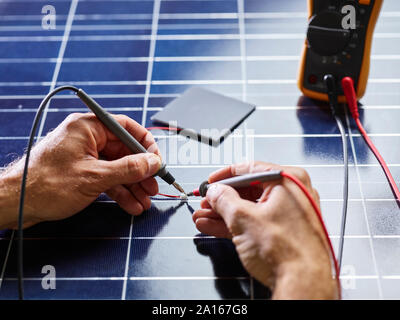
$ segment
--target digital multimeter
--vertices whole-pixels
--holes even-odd
[[[323,79],[325,75],[331,74],[339,81],[344,77],[351,77],[354,81],[358,100],[364,95],[368,79],[371,47],[374,29],[384,0],[308,0],[308,8],[309,24],[301,61],[298,80],[298,85],[303,94],[314,99],[329,101]],[[353,17],[347,15],[353,13],[354,23],[352,28],[343,24]],[[339,93],[339,102],[345,102],[342,89],[338,85]],[[353,10],[346,11],[349,7]]]

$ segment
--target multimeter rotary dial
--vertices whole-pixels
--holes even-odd
[[[307,36],[308,44],[311,50],[320,55],[325,56],[332,56],[344,50],[347,46],[351,38],[351,29],[343,29],[342,24],[343,16],[337,12],[331,11],[324,11],[312,17],[308,27]]]

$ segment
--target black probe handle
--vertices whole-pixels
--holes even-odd
[[[148,152],[133,136],[114,119],[115,118],[103,108],[93,99],[81,89],[78,90],[77,95],[87,106],[106,127],[126,145],[131,152],[135,154]],[[155,174],[169,184],[176,182],[172,175],[168,172],[166,168],[166,164],[162,163],[160,170]]]
[[[281,173],[283,171],[276,170],[271,171],[262,172],[237,176],[222,180],[209,184],[208,181],[204,181],[200,186],[199,189],[200,196],[204,197],[206,194],[210,186],[214,184],[222,184],[230,186],[236,188],[246,187],[269,181],[278,180],[282,178]]]

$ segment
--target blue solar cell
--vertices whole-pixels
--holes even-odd
[[[194,275],[202,277],[208,276],[227,277],[245,277],[247,274],[242,266],[231,241],[220,239],[136,239],[132,239],[131,256],[129,275],[131,277],[193,277]],[[177,248],[171,251],[170,248]]]
[[[4,64],[0,64],[0,82],[15,82],[19,81],[28,82],[48,82],[52,80],[52,75],[54,71],[55,63],[40,63],[29,65],[28,67],[25,65],[17,63],[10,63]]]
[[[116,299],[120,299],[123,285],[123,280],[103,280],[99,281],[91,280],[57,280],[55,290],[43,290],[41,279],[37,280],[24,280],[25,299],[32,299],[36,300],[41,299],[56,299],[63,300],[70,299],[74,300],[89,299],[97,299],[101,300]],[[0,292],[0,299],[18,299],[17,286],[17,280],[3,280],[2,288]]]
[[[232,13],[237,12],[237,1],[230,0],[224,1],[206,1],[168,1],[162,2],[161,9],[161,13],[227,13],[231,12]]]
[[[173,40],[165,40],[157,42],[155,56],[159,57],[172,56],[174,57],[179,56],[222,56],[226,55],[233,56],[240,56],[240,42],[237,40],[200,40],[202,41],[194,40],[183,40],[179,41]]]
[[[144,80],[146,79],[147,63],[143,62],[124,62],[116,64],[107,64],[96,62],[90,62],[86,63],[74,63],[64,64],[60,70],[59,81],[131,81]]]
[[[54,266],[57,276],[62,278],[67,277],[76,277],[80,278],[85,277],[122,277],[124,274],[125,263],[128,240],[124,239],[91,238],[85,239],[76,238],[64,239],[57,237],[49,241],[44,238],[28,240],[24,240],[24,260],[25,270],[24,274],[26,277],[39,278],[43,278],[42,267],[46,265],[50,265]],[[9,256],[8,265],[5,274],[5,278],[11,278],[16,276],[16,246],[13,246]]]
[[[86,42],[78,41],[74,41],[69,43],[65,53],[65,58],[75,58],[82,57],[86,58],[91,57],[137,57],[147,57],[149,53],[149,40],[115,41],[108,41],[104,42],[100,41],[90,41]]]
[[[29,135],[34,117],[35,114],[32,111],[26,114],[18,111],[14,112],[0,113],[0,137],[25,137]]]

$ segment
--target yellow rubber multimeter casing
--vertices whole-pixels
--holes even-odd
[[[309,26],[300,64],[298,79],[298,86],[305,96],[315,99],[329,101],[323,79],[326,74],[332,74],[339,81],[344,77],[348,76],[353,78],[358,99],[364,95],[366,88],[369,74],[371,47],[375,26],[384,0],[308,0],[308,10]],[[342,12],[342,8],[350,4],[355,10],[355,28],[344,28],[342,23],[347,14]],[[346,102],[340,85],[338,102]]]

